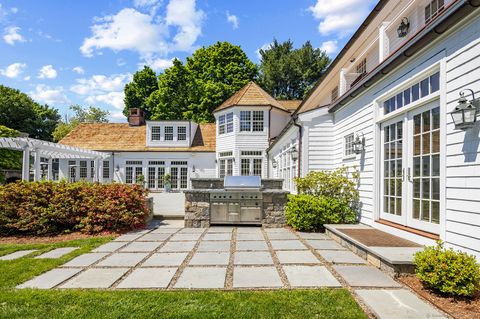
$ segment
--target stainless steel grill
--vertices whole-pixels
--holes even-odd
[[[211,191],[210,196],[210,224],[261,224],[263,213],[263,198],[261,190],[261,180],[259,176],[226,176],[224,180],[224,190]]]

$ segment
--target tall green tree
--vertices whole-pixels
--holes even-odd
[[[83,108],[78,105],[73,105],[69,108],[74,112],[73,116],[62,121],[57,125],[53,133],[53,139],[56,143],[61,140],[77,126],[81,123],[105,123],[109,122],[108,118],[109,112],[93,106],[89,106],[88,108]]]
[[[298,49],[294,49],[291,39],[280,44],[275,38],[271,45],[265,50],[260,50],[261,59],[259,69],[260,69],[259,84],[276,99],[303,99],[307,93],[322,74],[330,62],[329,58],[323,50],[313,48],[309,40]]]
[[[47,105],[41,105],[33,100],[27,95],[15,89],[0,85],[0,124],[13,129],[23,132],[28,133],[30,137],[45,140],[51,140],[53,131],[60,119],[60,116],[57,110],[52,108]]]
[[[2,170],[7,169],[20,170],[22,167],[22,152],[18,151],[11,150],[5,149],[0,149],[0,183],[2,183],[6,180]],[[20,135],[20,131],[14,130],[0,124],[0,137],[17,137]]]
[[[132,82],[126,84],[124,91],[125,93],[124,104],[125,102],[125,107],[123,112],[125,116],[128,116],[129,108],[138,108],[143,109],[145,113],[147,118],[150,118],[150,112],[146,103],[147,100],[152,93],[156,91],[158,87],[157,82],[157,77],[155,72],[148,66],[144,66],[142,70],[138,71],[134,74]]]

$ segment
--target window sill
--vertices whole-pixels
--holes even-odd
[[[352,154],[352,155],[345,156],[341,159],[344,161],[348,161],[356,159],[357,155],[356,154]]]

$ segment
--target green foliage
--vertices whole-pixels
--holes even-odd
[[[260,68],[259,84],[276,99],[303,99],[324,71],[330,62],[329,58],[324,51],[318,49],[314,49],[308,40],[300,49],[293,49],[293,42],[289,40],[280,44],[275,38],[267,50],[260,50],[261,59]]]
[[[48,105],[41,105],[34,101],[27,95],[15,89],[0,85],[0,124],[19,131],[28,133],[30,137],[50,141],[52,138],[52,133],[60,118],[57,110],[49,107]]]
[[[83,108],[78,105],[73,105],[69,107],[74,113],[74,115],[68,119],[64,121],[59,122],[52,134],[54,142],[57,142],[64,138],[67,134],[71,132],[78,124],[83,123],[108,123],[108,118],[109,112],[93,106],[89,106],[88,108]]]
[[[476,261],[475,257],[464,252],[455,251],[452,249],[446,249],[441,242],[438,242],[436,247],[432,246],[427,247],[422,251],[416,253],[414,257],[415,271],[418,278],[429,288],[443,294],[455,296],[472,297],[476,292],[480,290],[480,266]]]
[[[290,195],[286,210],[287,224],[298,230],[308,231],[321,229],[324,224],[333,223],[354,223],[357,219],[357,208],[359,197],[357,188],[358,178],[358,171],[352,174],[353,179],[348,178],[347,168],[342,168],[332,171],[325,171],[311,172],[304,177],[295,179],[298,195]]]
[[[5,149],[0,149],[0,170],[5,169],[18,170],[22,169],[22,152],[18,151],[11,150]],[[20,135],[20,131],[14,130],[0,124],[0,137],[17,137]],[[4,182],[5,177],[1,171],[0,172],[0,183]]]
[[[134,229],[143,225],[148,214],[148,209],[145,202],[146,190],[138,185],[112,184],[102,184],[82,182],[73,183],[61,182],[22,182],[0,186],[0,235],[23,234],[52,234],[75,230],[79,230],[88,233],[95,233],[108,230],[115,231]]]
[[[124,100],[125,104],[125,107],[123,112],[125,116],[128,116],[128,110],[131,108],[139,108],[145,111],[147,120],[151,116],[149,108],[146,102],[150,95],[158,89],[157,81],[157,77],[154,71],[148,66],[144,66],[142,70],[138,71],[134,74],[133,79],[131,83],[126,84],[124,91],[125,91],[125,96]]]

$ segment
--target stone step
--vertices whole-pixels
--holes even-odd
[[[422,250],[423,246],[390,234],[382,232],[372,227],[363,224],[347,225],[338,224],[336,225],[324,225],[326,230],[326,234],[341,245],[349,249],[353,252],[373,265],[385,271],[392,276],[401,273],[414,273],[413,257],[416,252]]]

